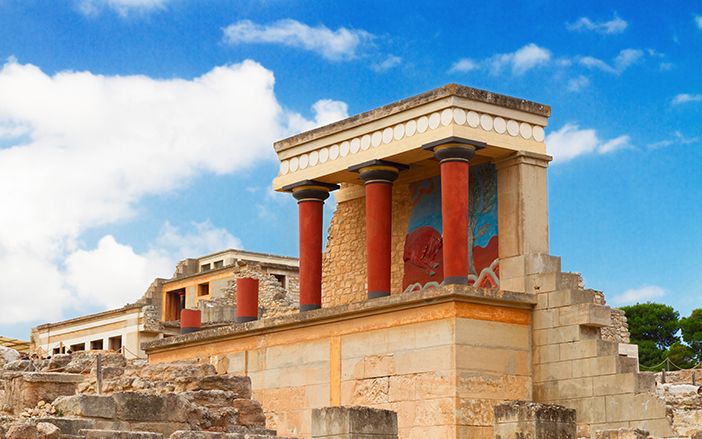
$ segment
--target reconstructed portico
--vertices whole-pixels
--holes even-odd
[[[407,212],[393,212],[392,189],[408,191],[411,184],[439,176],[441,200],[438,212],[442,276],[431,278],[435,283],[479,285],[480,273],[468,255],[474,256],[472,246],[477,230],[470,227],[469,168],[481,165],[491,165],[496,176],[496,224],[491,225],[496,231],[498,268],[484,285],[517,291],[526,291],[525,269],[522,255],[548,253],[546,169],[549,160],[544,143],[544,129],[551,111],[548,106],[452,84],[276,143],[275,148],[281,162],[280,174],[274,181],[275,190],[291,191],[297,199],[302,188],[315,188],[322,195],[341,187],[336,193],[337,202],[343,203],[356,198],[365,198],[364,240],[366,249],[366,290],[369,298],[402,292],[407,285],[399,287],[401,279],[391,280],[393,262],[392,249],[404,245],[403,253],[412,251],[405,242],[393,242],[393,228],[402,229],[400,216]],[[315,274],[322,272],[321,246],[316,244],[308,259],[304,256],[312,242],[321,242],[321,227],[310,229],[305,225],[320,222],[321,204],[315,210],[300,202],[301,278],[315,279],[310,291],[321,290],[321,278]],[[405,241],[405,236],[396,234],[395,241]]]

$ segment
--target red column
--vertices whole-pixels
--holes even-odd
[[[282,188],[292,191],[293,196],[298,200],[299,214],[300,270],[300,311],[307,311],[321,308],[322,253],[323,206],[324,202],[329,196],[329,191],[338,189],[337,185],[330,184],[313,181],[305,181]]]
[[[236,320],[240,323],[256,320],[258,319],[258,307],[259,285],[258,279],[248,278],[238,278],[236,282],[237,289],[236,293],[237,307],[236,313],[237,317]]]
[[[444,284],[467,284],[468,264],[468,181],[469,163],[465,161],[442,161],[440,165],[441,173],[442,213],[443,259]]]
[[[368,298],[371,299],[390,295],[391,285],[392,218],[392,185],[401,170],[406,169],[406,165],[380,160],[374,160],[348,168],[352,171],[359,171],[360,177],[365,182],[367,267],[367,276]]]
[[[442,211],[443,269],[444,277],[443,284],[467,284],[468,268],[469,185],[469,164],[477,149],[485,147],[484,143],[456,137],[452,137],[424,145],[423,149],[434,151],[435,158],[440,162],[442,201]]]
[[[181,333],[185,334],[198,331],[201,327],[201,310],[182,309],[180,319]]]

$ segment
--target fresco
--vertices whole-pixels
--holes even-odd
[[[442,239],[441,194],[440,176],[411,183],[412,211],[404,246],[404,270],[403,287],[407,292],[428,286],[440,284],[443,279],[442,254]],[[468,284],[481,287],[499,287],[497,211],[497,179],[495,166],[491,163],[470,167],[469,186],[469,208],[468,259]]]

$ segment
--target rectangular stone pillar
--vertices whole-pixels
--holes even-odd
[[[551,158],[546,155],[520,151],[505,159],[496,162],[498,195],[498,220],[500,271],[501,286],[502,290],[526,291],[524,277],[528,274],[526,257],[530,255],[547,255],[549,251],[548,226],[547,166]]]
[[[499,404],[494,407],[495,422],[494,427],[494,439],[521,439],[525,438],[542,439],[576,439],[576,411],[562,406],[536,403],[525,401],[514,401],[506,403]]]
[[[364,438],[383,439],[398,439],[398,432],[397,415],[394,411],[376,409],[365,407],[326,407],[319,409],[313,409],[312,414],[312,422],[311,427],[313,439],[360,439]]]

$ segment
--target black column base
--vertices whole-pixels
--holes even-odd
[[[258,317],[250,316],[239,316],[237,317],[236,318],[236,322],[239,323],[244,323],[252,321],[258,320]]]
[[[468,281],[467,282],[467,277],[463,276],[448,276],[450,277],[445,277],[442,283],[442,285],[467,285]]]
[[[369,291],[368,294],[368,299],[373,299],[383,297],[390,296],[390,292],[384,291]]]
[[[313,304],[301,304],[300,307],[300,311],[303,312],[319,309],[321,308],[321,305]]]

